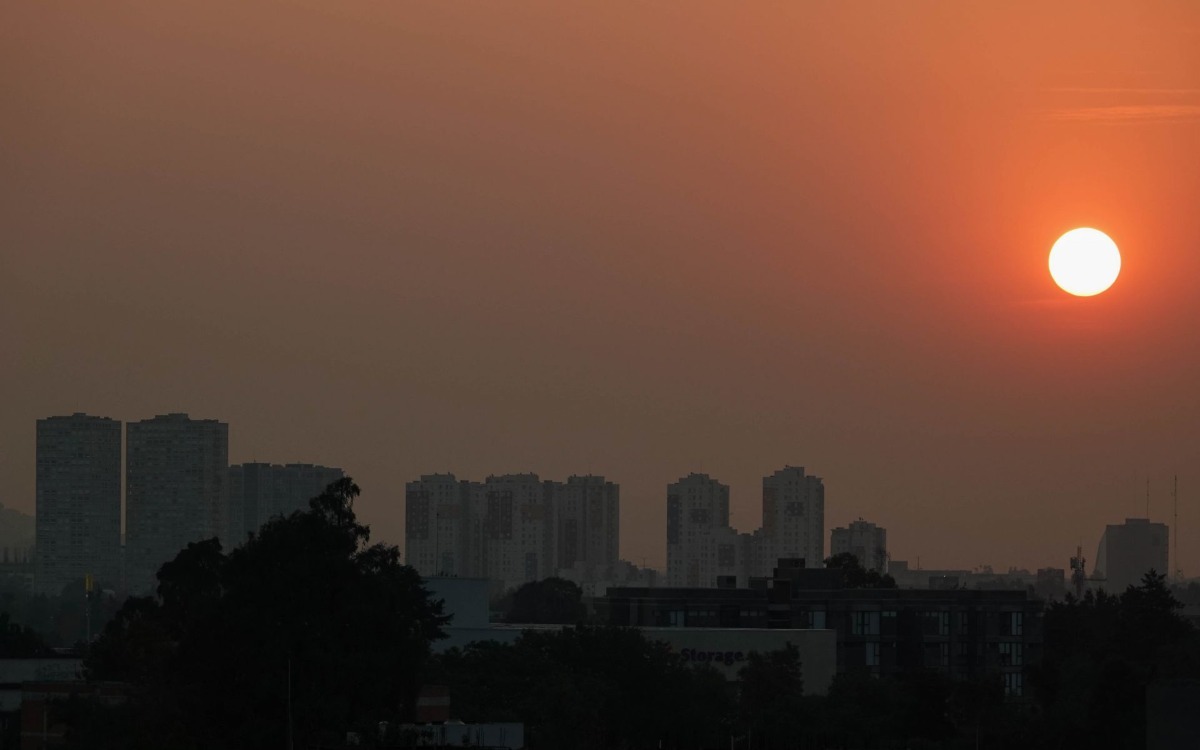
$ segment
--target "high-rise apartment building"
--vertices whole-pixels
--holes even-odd
[[[615,566],[619,558],[619,486],[601,476],[570,476],[566,483],[551,483],[557,520],[557,569],[578,569],[586,577]]]
[[[692,473],[667,487],[667,586],[714,587],[727,583],[746,586],[749,573],[749,562],[754,556],[753,543],[754,535],[740,534],[729,525],[729,487],[705,474]]]
[[[309,500],[320,494],[326,487],[344,477],[342,469],[309,464],[295,464],[279,465],[263,463],[247,463],[229,467],[229,531],[221,536],[227,547],[238,546],[270,519],[309,509]]]
[[[788,466],[763,479],[762,502],[763,543],[765,547],[763,562],[773,568],[777,560],[785,558],[803,558],[808,568],[820,567],[824,560],[824,485],[820,478],[806,474],[804,468]],[[755,575],[770,575],[770,570],[757,571]]]
[[[426,576],[446,576],[477,577],[483,575],[480,557],[482,541],[478,534],[479,522],[472,523],[482,490],[476,483],[457,480],[453,474],[430,474],[406,485],[406,562]]]
[[[598,476],[572,476],[565,482],[543,481],[535,474],[490,475],[484,482],[461,481],[451,474],[431,474],[406,484],[406,561],[422,574],[490,578],[498,588],[510,589],[526,582],[566,573],[581,580],[600,579],[616,568],[619,545],[619,486]]]
[[[121,421],[77,413],[71,416],[52,417],[36,421],[36,545],[35,588],[41,594],[58,595],[66,584],[82,580],[88,573],[104,584],[119,587],[121,575]]]
[[[557,548],[553,483],[543,483],[535,473],[488,476],[484,484],[483,548],[484,576],[503,583],[506,588],[556,575],[558,565],[555,555]]]
[[[667,519],[667,586],[706,587],[747,586],[750,578],[769,577],[780,559],[802,559],[806,567],[819,567],[824,561],[824,488],[821,478],[806,475],[803,467],[787,467],[763,479],[763,526],[751,533],[740,533],[729,526],[729,488],[704,474],[691,474],[668,486]]]
[[[1169,546],[1169,530],[1167,524],[1153,523],[1147,518],[1127,518],[1122,525],[1107,525],[1099,544],[1092,577],[1105,579],[1104,588],[1111,593],[1117,594],[1122,593],[1130,586],[1137,586],[1145,574],[1151,570],[1164,575],[1168,574]]]
[[[887,573],[886,530],[872,523],[860,519],[850,523],[848,527],[839,527],[831,530],[830,556],[846,553],[854,555],[863,568],[881,573]]]
[[[156,573],[163,563],[173,559],[188,543],[228,534],[228,424],[214,420],[194,420],[183,414],[169,414],[127,424],[126,459],[126,571],[129,590],[137,595],[152,592],[156,587]]]

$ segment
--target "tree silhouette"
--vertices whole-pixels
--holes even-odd
[[[825,560],[825,568],[839,569],[844,572],[844,585],[848,588],[868,588],[893,589],[897,587],[895,580],[891,575],[881,574],[877,571],[865,569],[855,555],[851,553],[838,553]]]
[[[352,507],[359,488],[348,478],[333,484],[310,503],[310,510],[274,519],[227,556],[216,539],[191,544],[159,570],[158,598],[131,599],[99,638],[84,664],[91,679],[128,681],[140,689],[134,700],[141,725],[135,733],[160,746],[245,747],[282,746],[291,730],[299,747],[326,741],[365,721],[408,716],[430,657],[430,641],[442,636],[441,604],[430,600],[415,571],[401,564],[396,546],[368,545],[369,529],[357,522]],[[86,726],[74,738],[87,737]]]
[[[510,610],[505,614],[505,621],[511,623],[542,624],[578,624],[584,620],[586,613],[585,607],[582,602],[582,591],[577,584],[561,578],[552,577],[542,580],[525,583],[512,593]]]

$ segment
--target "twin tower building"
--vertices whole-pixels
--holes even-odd
[[[619,486],[600,476],[571,476],[564,482],[541,480],[535,473],[490,476],[483,482],[459,480],[452,474],[428,474],[406,486],[406,549],[408,562],[422,574],[488,578],[504,589],[553,575],[581,582],[613,581],[628,574],[629,564],[619,561]],[[821,478],[807,475],[803,467],[786,467],[763,479],[762,527],[751,533],[740,533],[730,526],[730,487],[704,474],[690,474],[667,487],[667,586],[687,587],[747,586],[750,577],[769,576],[780,558],[803,558],[809,566],[820,566],[824,558],[824,487]]]
[[[36,548],[35,589],[44,594],[60,594],[64,587],[90,576],[105,586],[141,595],[155,591],[157,569],[191,542],[218,536],[226,549],[237,545],[271,517],[307,507],[307,501],[344,474],[340,469],[304,464],[275,465],[259,463],[228,465],[228,424],[214,420],[193,420],[185,414],[169,414],[124,425],[124,531],[122,535],[122,422],[109,418],[76,414],[37,421],[36,466]]]

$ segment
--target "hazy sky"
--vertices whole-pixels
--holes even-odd
[[[825,478],[827,527],[862,517],[887,527],[892,556],[932,566],[1064,566],[1080,541],[1090,561],[1104,524],[1145,514],[1145,478],[1151,478],[1151,517],[1170,522],[1170,477],[1180,480],[1181,566],[1200,575],[1200,203],[1200,4],[1189,2],[832,3],[322,2],[8,2],[0,19],[0,502],[33,511],[35,419],[80,411],[132,421],[175,410],[230,422],[231,461],[315,462],[344,466],[364,488],[359,510],[378,538],[403,543],[403,482],[436,470],[479,480],[491,472],[600,473],[622,484],[622,556],[665,564],[665,484],[693,470],[731,484],[734,524],[746,531],[760,524],[761,476],[790,463]],[[1047,276],[1047,252],[1060,233],[1085,224],[1107,231],[1123,250],[1124,271],[1100,298],[1070,299]]]

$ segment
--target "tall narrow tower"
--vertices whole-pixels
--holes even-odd
[[[156,587],[156,573],[162,564],[173,559],[189,543],[213,537],[226,537],[228,533],[228,424],[214,420],[193,420],[186,414],[170,414],[127,424],[126,567],[128,589],[135,594],[151,593]]]
[[[116,587],[120,585],[121,465],[121,421],[77,413],[36,421],[36,548],[35,587],[39,594],[58,595],[66,584],[81,581],[89,574],[104,584]]]
[[[807,567],[820,567],[825,559],[824,502],[824,486],[821,478],[806,474],[804,467],[788,466],[763,479],[762,500],[762,517],[765,552],[763,562],[768,568],[757,575],[768,575],[780,558],[803,558]]]

